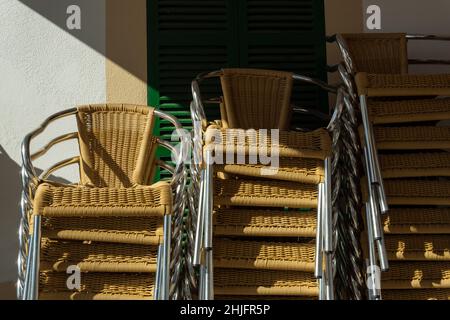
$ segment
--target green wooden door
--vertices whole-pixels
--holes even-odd
[[[190,128],[189,103],[191,99],[190,82],[198,73],[215,70],[225,67],[247,67],[286,70],[326,80],[325,40],[323,0],[147,0],[148,31],[148,103],[177,116],[185,127]],[[323,112],[328,108],[326,94],[320,94],[316,88],[303,85],[293,93],[296,105],[320,108]],[[211,82],[201,87],[205,97],[214,96],[219,92],[218,82]],[[156,133],[168,139],[173,129],[166,121],[160,121]],[[218,108],[208,108],[206,112],[209,119],[218,119]],[[315,124],[315,120],[304,117],[293,119],[297,123]],[[160,153],[161,158],[166,158],[168,154]],[[166,175],[162,172],[161,177]]]

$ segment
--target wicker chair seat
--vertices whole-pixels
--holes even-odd
[[[315,237],[317,221],[317,214],[315,210],[303,212],[297,211],[269,210],[256,210],[233,208],[220,208],[215,210],[214,215],[214,231],[215,235],[224,236],[266,237]]]
[[[450,289],[430,289],[408,290],[398,290],[382,290],[382,296],[384,300],[450,300]]]
[[[419,74],[370,74],[363,72],[359,72],[355,77],[356,84],[360,95],[366,95],[370,97],[409,96],[446,96],[450,95],[450,74],[431,74],[427,75]]]
[[[278,142],[273,144],[270,130],[265,134],[255,130],[231,129],[224,129],[214,125],[206,129],[205,138],[205,142],[206,148],[212,148],[218,153],[233,152],[231,153],[241,152],[246,155],[257,152],[257,154],[270,155],[272,148],[279,152],[279,158],[310,158],[323,160],[330,154],[331,146],[331,139],[326,129],[319,129],[309,132],[279,131]]]
[[[396,260],[423,261],[427,260],[434,261],[450,261],[450,235],[390,235],[385,237],[385,244],[389,260]]]
[[[370,99],[368,102],[368,109],[371,121],[375,124],[405,123],[410,122],[432,121],[445,120],[450,119],[450,101],[449,97],[444,99],[418,99],[394,101],[387,100],[389,101]]]
[[[450,288],[450,262],[395,262],[391,263],[388,271],[383,273],[382,274],[382,289],[420,289],[443,288]]]
[[[81,285],[80,290],[74,289],[68,289],[66,285],[68,274],[60,272],[41,272],[40,277],[39,294],[39,298],[43,300],[137,300],[153,300],[154,278],[154,274],[142,273],[138,274],[122,273],[81,273]]]
[[[214,266],[221,268],[250,269],[279,270],[301,271],[314,272],[314,264],[315,244],[311,243],[278,242],[258,241],[216,239],[214,243]]]
[[[163,222],[161,217],[117,217],[49,217],[44,219],[42,225],[42,235],[49,238],[63,240],[73,240],[102,242],[151,245],[156,245],[162,242],[163,234]]]
[[[275,207],[306,208],[317,208],[317,203],[318,191],[316,185],[290,182],[265,180],[221,179],[214,179],[214,205],[221,205],[252,206]]]
[[[384,232],[388,234],[450,234],[450,208],[391,208],[383,217]]]
[[[323,181],[324,175],[324,168],[323,161],[317,159],[297,158],[281,158],[279,162],[279,167],[275,170],[271,169],[271,167],[260,164],[233,164],[215,165],[214,172],[236,175],[243,175],[253,177],[263,177],[269,179],[317,184]]]
[[[156,271],[157,250],[155,246],[136,245],[109,243],[93,243],[77,241],[57,241],[43,238],[41,245],[41,262],[40,266],[42,271],[48,270],[52,271],[65,272],[70,265],[77,265],[82,272],[109,272],[132,273],[142,272],[145,273]]]
[[[450,152],[438,152],[434,153],[419,153],[397,154],[380,154],[379,159],[383,177],[386,178],[398,178],[421,177],[444,176],[450,176]]]
[[[319,292],[316,279],[312,273],[289,271],[255,270],[233,269],[223,269],[217,268],[214,272],[214,285],[215,294],[220,295],[234,295],[238,296],[242,295],[285,296],[318,296]]]
[[[388,203],[392,205],[450,205],[450,180],[442,180],[398,179],[386,179],[384,182],[385,191],[387,196]]]
[[[376,143],[377,150],[422,150],[445,149],[450,149],[450,127],[421,126],[405,127],[386,127],[374,126],[374,136]],[[360,133],[363,133],[362,127],[360,127]]]
[[[56,186],[48,183],[40,184],[37,190],[34,201],[34,214],[51,217],[77,216],[75,217],[86,216],[98,217],[105,216],[162,216],[166,214],[170,214],[172,210],[172,191],[170,185],[164,182],[160,182],[151,186],[141,186],[126,188],[98,188],[81,186],[69,187]]]

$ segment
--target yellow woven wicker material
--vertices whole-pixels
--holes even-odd
[[[233,128],[256,129],[278,129],[285,130],[289,129],[291,110],[291,94],[292,90],[293,74],[288,72],[256,69],[240,69],[223,69],[220,77],[224,101],[225,115],[222,113],[222,118],[228,123],[228,127]]]
[[[381,74],[387,74],[392,73],[403,74],[408,72],[408,62],[407,51],[406,34],[402,33],[357,33],[353,34],[341,34],[346,43],[356,72],[365,72]]]
[[[254,130],[232,129],[222,129],[215,126],[211,126],[207,128],[205,135],[205,143],[208,148],[212,148],[217,153],[222,154],[226,152],[233,154],[237,152],[247,155],[251,154],[264,155],[272,155],[272,148],[274,152],[278,152],[278,156],[282,158],[307,158],[324,159],[330,154],[331,146],[331,139],[326,129],[319,129],[308,132],[280,131],[278,135],[272,138],[272,131],[269,130],[265,133]],[[273,143],[272,139],[279,139]]]
[[[369,97],[383,97],[398,96],[402,97],[409,96],[446,96],[450,95],[450,74],[369,74],[362,72],[355,75],[355,80],[359,95],[366,95]]]
[[[279,180],[318,184],[323,180],[324,174],[324,168],[323,161],[315,159],[297,158],[281,158],[279,162],[279,167],[275,170],[267,166],[260,164],[235,164],[215,165],[214,171],[237,175],[242,175],[256,177],[263,177],[269,179],[275,179]]]
[[[450,289],[427,289],[409,290],[405,290],[401,289],[399,290],[382,290],[382,296],[383,300],[450,300]]]
[[[259,300],[257,301],[266,300],[268,301],[275,300],[318,300],[318,297],[308,296],[270,296],[256,295],[252,296],[248,295],[215,295],[213,300]]]
[[[394,234],[407,234],[411,233],[418,234],[450,234],[450,208],[391,208],[388,212],[382,216],[383,220],[384,230],[385,233]]]
[[[48,183],[40,184],[37,190],[34,201],[34,214],[46,216],[145,216],[161,216],[165,214],[171,213],[172,201],[172,193],[170,185],[165,182],[159,182],[152,186],[141,186],[126,188],[94,188],[81,186],[71,187],[64,187],[54,186]]]
[[[370,99],[368,101],[368,108],[371,121],[375,124],[403,123],[410,122],[433,121],[450,119],[450,101],[449,97],[444,99],[415,99],[411,100],[389,101]]]
[[[78,106],[77,120],[78,125],[81,159],[81,184],[112,188],[121,187],[130,187],[136,184],[146,185],[151,183],[154,168],[153,163],[157,146],[156,139],[153,135],[154,119],[153,114],[155,109],[144,106],[115,104]]]
[[[156,271],[156,266],[157,250],[156,246],[135,245],[111,243],[93,243],[74,241],[57,241],[43,238],[41,246],[41,260],[40,271],[49,270],[65,272],[70,265],[77,265],[82,272],[132,272],[136,273],[140,272],[147,273]]]
[[[214,205],[221,205],[253,206],[276,207],[305,208],[316,208],[318,192],[316,185],[266,180],[255,180],[229,179],[225,180],[219,179],[214,179]]]
[[[57,272],[40,272],[39,298],[43,300],[65,300],[69,299],[74,300],[138,300],[144,299],[148,300],[153,299],[154,279],[156,275],[147,273],[143,274],[123,273],[82,273],[80,290],[74,289],[68,289],[66,284],[68,277],[67,273]]]
[[[374,133],[377,149],[396,150],[411,150],[450,149],[450,127],[419,126],[413,127],[382,127],[376,126],[374,129]]]
[[[318,296],[318,290],[317,282],[312,273],[289,271],[256,270],[234,269],[224,269],[216,268],[214,271],[214,286],[215,294],[220,295],[261,295],[265,296],[269,295],[284,296]]]
[[[388,203],[394,205],[450,205],[450,180],[431,180],[409,179],[386,179],[384,182],[384,186],[387,197]]]
[[[434,153],[418,153],[396,154],[380,154],[378,155],[382,171],[383,178],[397,178],[420,177],[443,176],[450,176],[450,152],[436,152]]]
[[[54,239],[106,242],[132,244],[156,245],[162,241],[163,233],[162,217],[49,217],[42,220],[42,236]]]
[[[410,260],[423,261],[428,260],[437,261],[441,260],[450,261],[450,235],[390,235],[385,237],[385,244],[389,260]]]
[[[450,288],[450,262],[438,262],[434,261],[432,262],[394,262],[390,263],[388,272],[382,272],[382,281],[381,285],[382,289],[416,289],[420,288],[424,289],[433,288]]]
[[[214,231],[215,235],[241,236],[262,237],[269,237],[273,236],[282,237],[315,237],[317,220],[317,214],[315,210],[305,212],[276,210],[255,210],[231,208],[221,208],[215,210],[214,217]]]
[[[226,240],[224,239],[216,239],[214,242],[214,263],[215,267],[224,268],[247,269],[282,270],[299,271],[314,272],[314,265],[315,243],[278,242],[258,241]]]

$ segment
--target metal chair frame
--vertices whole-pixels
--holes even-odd
[[[18,267],[17,298],[23,300],[37,300],[39,293],[39,263],[41,232],[41,216],[34,215],[34,233],[29,235],[29,219],[32,215],[33,207],[33,198],[38,185],[46,180],[54,172],[69,165],[76,164],[80,165],[80,156],[75,157],[61,161],[51,166],[40,175],[36,173],[33,161],[44,155],[54,146],[62,142],[74,139],[78,140],[78,133],[74,132],[62,135],[53,139],[42,148],[34,153],[30,151],[31,141],[45,131],[48,125],[62,118],[73,116],[78,112],[78,108],[72,108],[54,114],[49,117],[36,129],[25,136],[21,146],[22,166],[21,172],[23,189],[21,200],[21,216],[19,230],[19,246]],[[184,166],[184,160],[187,154],[188,142],[186,137],[183,133],[181,123],[173,116],[159,110],[153,110],[156,116],[168,121],[176,128],[180,137],[180,146],[179,151],[166,141],[157,137],[157,144],[171,152],[176,160],[175,168],[161,160],[157,160],[156,164],[172,173],[172,178],[170,182],[173,192],[174,201],[172,214],[165,214],[163,224],[163,241],[158,248],[157,268],[155,280],[154,298],[158,300],[166,300],[173,296],[178,282],[178,273],[173,270],[179,267],[182,262],[173,260],[180,255],[171,255],[172,251],[179,252],[180,241],[173,241],[175,235],[181,227],[180,222],[185,206],[185,200],[184,190],[186,182],[186,174]]]
[[[193,99],[191,103],[191,114],[194,125],[193,136],[193,163],[191,163],[191,173],[190,202],[191,212],[195,218],[195,241],[193,257],[193,265],[199,268],[199,300],[214,300],[213,257],[213,224],[212,220],[213,206],[213,196],[212,192],[213,178],[212,156],[210,150],[203,152],[204,141],[203,134],[207,126],[207,121],[201,96],[199,85],[203,80],[221,76],[221,70],[199,74],[192,82],[191,86]],[[319,283],[319,298],[325,300],[334,300],[334,290],[333,279],[334,275],[332,258],[334,248],[333,244],[331,190],[331,158],[326,158],[324,163],[325,171],[325,181],[318,184],[318,212],[315,261],[315,275]],[[340,89],[322,81],[298,74],[293,74],[293,79],[315,85],[327,91],[338,95],[337,105],[341,104],[343,96]],[[339,108],[335,108],[331,118],[327,115],[320,115],[320,112],[314,112],[310,114],[329,120],[328,129],[338,117]],[[311,113],[307,110],[293,107],[293,112]]]

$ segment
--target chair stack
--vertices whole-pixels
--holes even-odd
[[[450,98],[436,98],[406,97],[385,99],[381,98],[368,99],[367,105],[373,129],[386,195],[390,209],[383,217],[386,250],[389,261],[389,270],[381,274],[382,299],[450,299],[450,151],[450,127],[442,127],[436,126],[437,121],[450,119]]]
[[[151,185],[156,163],[155,157],[158,140],[152,133],[155,117],[153,108],[127,105],[92,105],[78,107],[74,112],[77,118],[80,155],[79,159],[81,182],[75,185],[65,185],[43,179],[38,186],[33,199],[32,213],[34,217],[31,233],[34,241],[30,245],[24,298],[55,299],[145,299],[168,298],[168,291],[171,220],[173,210],[172,185],[164,180]],[[39,279],[38,292],[33,296],[31,292],[36,289],[29,281],[36,275]]]
[[[203,152],[214,156],[215,162],[211,167],[213,174],[212,182],[213,238],[213,259],[214,297],[199,296],[204,299],[271,299],[275,298],[314,299],[319,298],[319,286],[315,275],[317,218],[319,202],[326,200],[319,198],[319,185],[325,185],[325,171],[324,162],[330,153],[331,144],[328,132],[324,129],[307,132],[289,131],[290,99],[292,84],[292,73],[250,69],[224,69],[220,74],[224,98],[221,108],[222,119],[206,129]],[[275,155],[275,148],[279,155],[279,163],[262,163],[261,158],[251,163],[249,155]],[[281,129],[277,141],[272,136],[272,129]],[[231,153],[233,161],[227,163],[227,157]],[[267,135],[263,134],[259,129],[266,129]],[[240,156],[246,161],[238,162]],[[224,162],[217,161],[220,157]]]
[[[364,125],[360,127],[361,139],[364,143],[368,185],[363,183],[368,212],[387,211],[380,219],[380,228],[385,234],[384,240],[385,252],[382,245],[378,248],[382,268],[389,266],[388,271],[381,274],[381,295],[383,299],[450,299],[450,163],[450,127],[441,121],[450,119],[450,87],[450,75],[444,74],[426,75],[408,74],[407,40],[416,38],[401,34],[349,34],[337,36],[337,40],[346,63],[347,71],[354,76]],[[374,223],[369,214],[366,219],[369,235],[374,229]],[[373,235],[369,236],[369,256],[373,263]],[[443,40],[432,36],[424,37],[416,36],[420,39]],[[383,256],[388,259],[389,263],[383,262]],[[368,288],[370,292],[378,288]]]

